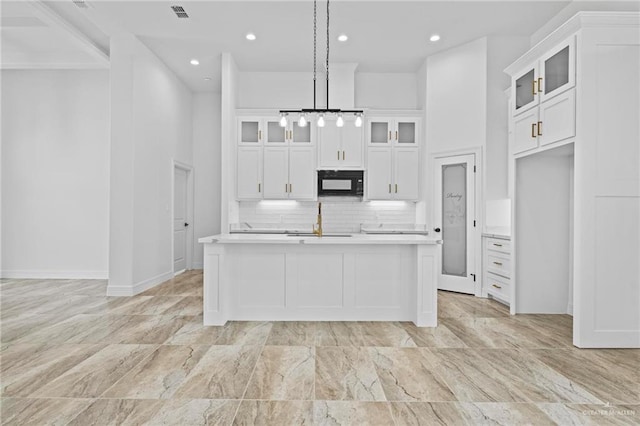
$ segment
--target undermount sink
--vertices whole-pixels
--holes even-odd
[[[296,234],[287,234],[287,236],[292,237],[316,237],[318,236],[312,233],[298,233]],[[352,235],[350,234],[323,234],[322,237],[352,237]]]

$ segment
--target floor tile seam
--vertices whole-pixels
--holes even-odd
[[[245,396],[250,383],[255,373],[259,361],[265,348],[264,341],[263,344],[257,357],[256,356],[256,361],[253,368],[251,373],[248,378],[244,388],[240,402],[237,406],[233,417],[230,424],[233,424],[238,414],[240,407]],[[271,331],[271,330],[267,334],[267,338]],[[265,340],[266,343],[266,337]]]
[[[135,368],[148,358],[155,354],[159,348],[160,345],[156,344],[139,344],[137,345],[154,346],[156,347],[151,351],[147,355],[143,357],[136,363],[130,367],[127,371],[123,373],[121,377],[115,381],[112,385],[105,389],[97,398],[100,398],[107,392],[115,386],[121,381]],[[122,345],[128,345],[127,343]],[[86,359],[90,359],[90,357]]]

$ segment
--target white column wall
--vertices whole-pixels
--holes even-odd
[[[2,70],[2,277],[13,278],[106,278],[108,273],[109,131],[109,74],[107,70]]]

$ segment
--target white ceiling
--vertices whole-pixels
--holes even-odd
[[[271,1],[219,0],[197,1],[128,1],[86,0],[86,9],[78,8],[71,0],[45,1],[48,7],[93,41],[94,48],[106,51],[108,44],[107,34],[123,30],[135,34],[171,68],[194,91],[220,91],[220,54],[230,51],[241,71],[311,71],[313,63],[313,1],[307,0]],[[330,8],[330,62],[356,62],[359,72],[415,72],[429,55],[485,36],[496,35],[530,36],[562,10],[580,3],[589,4],[591,9],[621,2],[572,2],[568,0],[454,1],[420,1],[332,0]],[[48,35],[41,27],[29,26],[27,30],[22,27],[2,28],[3,61],[5,44],[45,57],[64,44]],[[326,0],[318,0],[318,71],[325,58]],[[179,20],[170,8],[173,4],[183,6],[191,18]],[[245,39],[246,32],[254,32],[259,39],[251,43]],[[443,38],[437,43],[429,42],[429,36],[436,32]],[[342,32],[349,36],[347,43],[340,43],[335,39]],[[2,1],[3,14],[6,4],[18,4],[24,9],[24,2],[10,2]],[[15,8],[10,16],[27,18],[31,15],[22,15]],[[189,64],[190,58],[197,58],[201,64],[196,67]],[[631,1],[637,8],[639,1]]]

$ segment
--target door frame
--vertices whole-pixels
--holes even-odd
[[[172,158],[171,163],[171,196],[170,213],[171,247],[171,270],[174,276],[176,275],[175,267],[174,232],[174,213],[175,191],[175,170],[178,169],[185,171],[187,175],[186,208],[187,207],[186,217],[189,224],[186,231],[186,263],[185,270],[190,270],[193,266],[193,256],[194,232],[193,213],[194,209],[193,205],[194,201],[194,174],[193,167]]]
[[[475,297],[487,297],[487,291],[483,282],[482,263],[482,236],[483,212],[482,207],[484,204],[484,181],[483,152],[482,147],[471,147],[463,149],[437,152],[429,154],[429,170],[434,171],[428,175],[429,200],[431,201],[430,224],[429,228],[431,233],[434,227],[435,209],[435,199],[434,176],[436,160],[466,155],[474,155],[476,168],[475,177],[475,216],[476,224],[473,239],[474,243],[472,247],[472,251],[474,258],[476,280]]]

